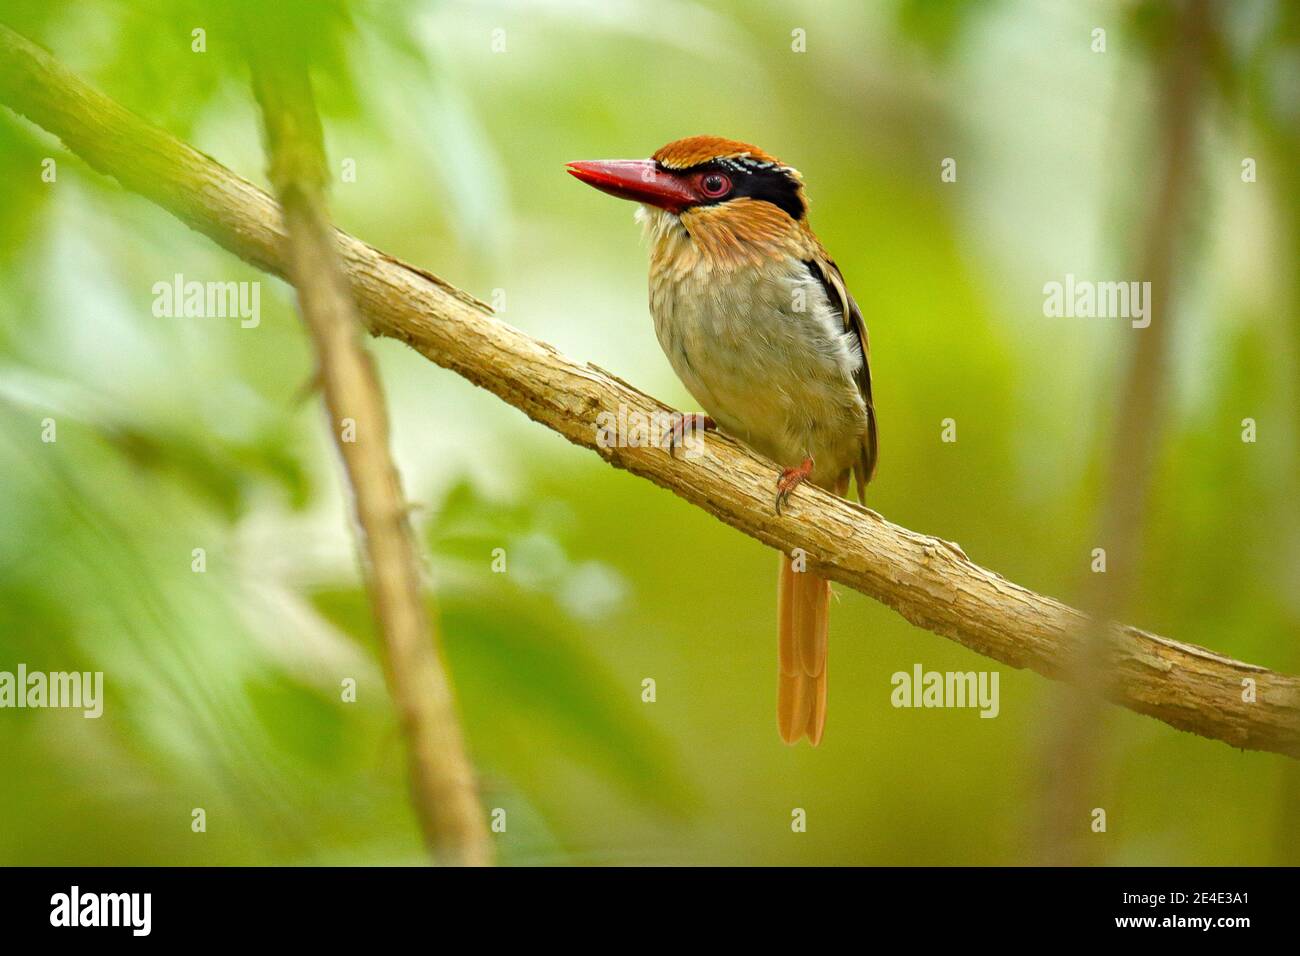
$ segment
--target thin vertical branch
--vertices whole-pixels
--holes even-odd
[[[375,367],[361,340],[361,321],[341,262],[325,204],[326,169],[321,128],[306,67],[273,51],[253,52],[254,89],[261,108],[269,157],[269,175],[282,206],[286,232],[286,272],[298,291],[299,304],[317,355],[319,376],[335,440],[348,477],[364,547],[364,576],[383,645],[386,676],[409,745],[412,797],[426,843],[439,861],[480,866],[491,862],[490,840],[454,707],[452,692],[426,616],[419,564],[398,474],[389,454],[387,413]]]
[[[1135,266],[1137,279],[1150,282],[1149,326],[1133,331],[1137,338],[1131,352],[1106,460],[1104,495],[1097,520],[1097,542],[1106,549],[1106,573],[1089,574],[1080,605],[1087,620],[1073,665],[1075,689],[1066,699],[1049,734],[1042,856],[1046,863],[1089,863],[1088,845],[1076,838],[1086,823],[1087,795],[1094,791],[1102,750],[1104,718],[1100,702],[1107,696],[1108,622],[1122,617],[1134,591],[1140,561],[1149,500],[1165,410],[1168,358],[1174,318],[1172,287],[1176,276],[1179,241],[1185,233],[1189,189],[1196,166],[1196,126],[1200,111],[1206,64],[1210,13],[1206,0],[1186,0],[1174,6],[1173,38],[1155,52],[1158,81],[1158,166],[1154,199],[1147,216]]]

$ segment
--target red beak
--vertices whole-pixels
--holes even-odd
[[[660,169],[652,159],[640,160],[615,160],[574,162],[567,164],[567,171],[578,179],[608,194],[665,209],[678,214],[699,199],[685,182],[674,174]]]

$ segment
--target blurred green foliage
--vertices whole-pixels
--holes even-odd
[[[255,181],[266,182],[243,54],[246,29],[271,29],[313,62],[332,163],[356,165],[332,190],[340,225],[501,305],[502,318],[688,409],[692,404],[660,356],[645,308],[645,261],[628,208],[566,179],[564,161],[647,154],[667,140],[704,131],[755,141],[805,172],[817,231],[835,255],[870,324],[883,459],[870,503],[894,521],[960,542],[974,559],[1037,591],[1074,598],[1087,571],[1105,445],[1130,332],[1125,323],[1043,318],[1041,286],[1066,274],[1118,278],[1149,199],[1155,100],[1146,51],[1161,38],[1162,4],[922,3],[633,2],[228,4],[9,0],[2,17],[111,95]],[[406,795],[404,756],[358,578],[347,500],[318,410],[298,394],[313,372],[288,292],[86,168],[50,136],[0,109],[0,669],[104,670],[107,701],[99,721],[62,711],[0,711],[0,863],[420,863],[424,858]],[[395,449],[427,548],[432,602],[488,805],[508,810],[504,863],[1015,863],[1033,860],[1032,828],[1057,685],[1002,668],[1002,715],[891,709],[889,675],[899,670],[993,669],[994,665],[848,592],[834,606],[830,724],[821,749],[783,748],[774,728],[774,555],[664,492],[609,467],[392,342],[375,342],[392,405]],[[1192,227],[1179,271],[1170,408],[1133,623],[1278,669],[1300,670],[1300,314],[1296,268],[1300,31],[1295,4],[1253,0],[1220,7],[1212,91],[1201,123]],[[1109,808],[1102,856],[1112,864],[1298,863],[1297,775],[1278,757],[1233,751],[1128,713],[1112,713],[1093,805]],[[180,273],[199,280],[263,281],[262,323],[154,317],[151,287]],[[940,183],[939,160],[957,157],[958,182]],[[808,833],[790,832],[791,807],[808,810]],[[1088,49],[1096,25],[1108,29],[1108,53]],[[1258,160],[1258,183],[1240,181],[1244,156]],[[206,808],[207,833],[190,832],[192,808]],[[1258,421],[1258,443],[1239,440],[1245,417]],[[958,422],[957,443],[938,441],[945,418]]]

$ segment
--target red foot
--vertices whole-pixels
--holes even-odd
[[[784,469],[778,479],[775,506],[776,513],[780,516],[783,503],[788,501],[790,495],[796,487],[808,479],[814,469],[814,460],[808,456],[799,467]]]
[[[702,413],[673,413],[671,417],[671,424],[668,434],[668,449],[670,456],[675,457],[675,448],[684,442],[684,434],[687,421],[692,421],[694,427],[705,432],[717,430],[717,424],[712,418]]]

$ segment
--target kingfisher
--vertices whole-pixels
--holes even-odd
[[[603,192],[639,203],[636,215],[650,243],[649,306],[659,343],[676,374],[707,415],[705,420],[778,464],[774,508],[778,514],[803,481],[845,496],[854,480],[860,502],[876,467],[877,441],[866,323],[840,272],[808,223],[808,202],[800,172],[751,144],[713,136],[695,136],[668,143],[647,159],[583,161],[567,164],[570,174]],[[829,581],[803,569],[803,562],[782,553],[778,578],[778,725],[783,741],[792,745],[806,736],[814,747],[822,740],[826,717]]]

